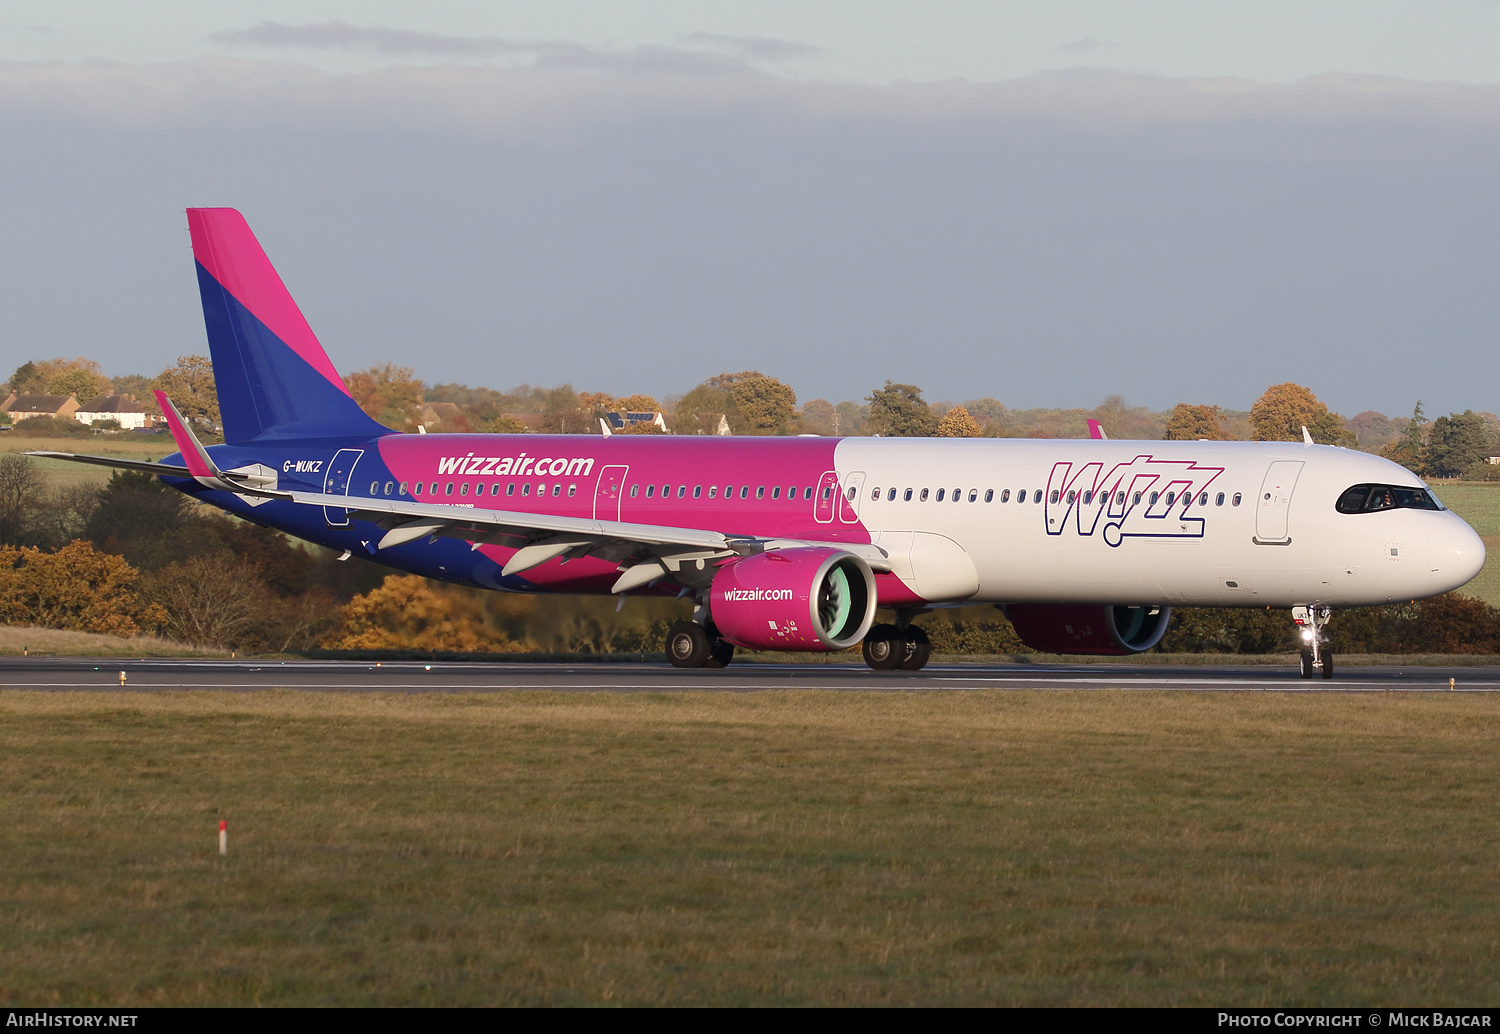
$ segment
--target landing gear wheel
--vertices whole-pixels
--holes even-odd
[[[1321,663],[1321,677],[1326,680],[1333,678],[1333,654],[1331,650],[1325,648],[1322,652]]]
[[[862,644],[862,654],[867,665],[874,670],[897,670],[905,659],[905,645],[904,638],[895,626],[887,624],[878,624],[871,627]]]
[[[703,666],[709,668],[724,668],[731,660],[735,651],[734,645],[726,640],[713,636],[710,640],[710,656]]]
[[[1313,654],[1311,650],[1302,650],[1300,657],[1300,670],[1301,678],[1306,679],[1312,679],[1314,672]]]
[[[903,644],[906,650],[905,659],[898,665],[900,671],[914,671],[922,669],[931,657],[932,647],[926,632],[915,626],[907,626]]]
[[[686,621],[673,622],[669,628],[666,640],[666,651],[672,665],[679,668],[703,668],[711,658],[711,644],[709,636],[703,627],[694,622]]]

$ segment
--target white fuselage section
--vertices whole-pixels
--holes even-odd
[[[891,559],[895,572],[930,600],[1014,602],[1080,602],[1214,606],[1370,605],[1429,597],[1464,585],[1481,569],[1485,555],[1482,541],[1462,519],[1447,511],[1408,509],[1342,514],[1334,506],[1343,491],[1361,482],[1422,487],[1413,473],[1380,457],[1338,448],[1287,443],[1054,440],[934,440],[844,439],[837,446],[836,463],[845,500]]]

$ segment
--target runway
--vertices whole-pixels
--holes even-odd
[[[245,692],[278,689],[326,692],[462,693],[543,690],[563,692],[748,692],[791,689],[912,692],[947,690],[1108,690],[1216,692],[1449,692],[1478,692],[1500,692],[1500,667],[1348,667],[1329,680],[1302,680],[1294,666],[1210,666],[1107,663],[1064,665],[990,664],[932,664],[920,672],[873,672],[861,664],[736,664],[720,670],[680,670],[663,663],[536,663],[277,661],[186,659],[135,660],[51,657],[0,657],[0,690],[80,691],[119,690],[138,692],[217,690]]]

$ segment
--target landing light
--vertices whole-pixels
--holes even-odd
[[[1313,639],[1314,634],[1311,629],[1304,629],[1301,634],[1302,639],[1309,642]]]

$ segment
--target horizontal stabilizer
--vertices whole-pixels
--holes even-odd
[[[189,478],[193,475],[188,468],[182,466],[144,461],[136,461],[117,458],[65,453],[52,451],[37,450],[24,453],[24,455],[55,459],[144,472],[171,477]]]

